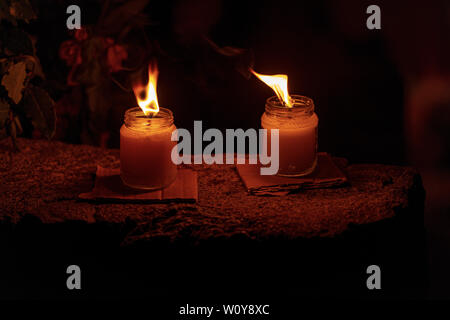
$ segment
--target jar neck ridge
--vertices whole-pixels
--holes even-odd
[[[174,122],[173,114],[171,110],[164,108],[160,108],[159,112],[155,115],[151,116],[146,116],[142,110],[138,107],[137,107],[126,110],[124,118],[124,123],[127,128],[135,130],[152,130],[168,128],[172,126]]]
[[[291,95],[292,107],[287,107],[282,104],[276,96],[272,96],[266,100],[265,110],[268,115],[271,116],[283,118],[311,117],[314,113],[314,103],[312,99],[308,97],[299,95]]]

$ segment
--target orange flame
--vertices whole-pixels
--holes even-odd
[[[158,102],[156,89],[157,85],[158,71],[156,64],[155,65],[149,64],[148,71],[148,81],[146,85],[138,84],[133,87],[133,90],[137,100],[139,106],[146,116],[152,113],[155,115],[159,112],[159,106]]]
[[[283,103],[288,107],[292,107],[291,97],[289,96],[287,83],[288,79],[287,75],[282,74],[276,75],[263,75],[256,72],[252,69],[249,70],[262,81],[274,90],[279,100]]]

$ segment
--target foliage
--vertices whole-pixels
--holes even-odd
[[[216,79],[223,80],[232,72],[238,71],[247,78],[250,76],[249,67],[253,62],[252,51],[229,47],[220,47],[203,34],[195,36],[198,41],[194,44],[183,41],[166,50],[162,49],[157,39],[147,37],[150,30],[149,36],[158,36],[160,25],[171,22],[166,20],[159,23],[151,23],[144,13],[149,0],[100,0],[101,12],[95,24],[82,26],[82,28],[71,33],[70,39],[62,42],[59,48],[59,56],[69,68],[66,84],[72,89],[55,104],[58,117],[58,127],[57,138],[71,142],[78,142],[105,146],[103,137],[118,131],[118,115],[122,116],[125,108],[131,107],[136,103],[132,88],[133,84],[139,80],[146,81],[145,75],[150,59],[164,59],[170,65],[181,67],[182,71],[188,73],[186,79],[198,86],[203,92],[212,86],[208,78],[212,75]],[[72,141],[73,136],[80,140]],[[76,136],[73,132],[80,132]],[[175,41],[179,41],[178,35]]]
[[[32,39],[20,26],[37,18],[29,0],[1,0],[0,5],[0,127],[3,135],[7,134],[12,138],[13,146],[17,150],[16,138],[23,130],[17,113],[25,115],[42,134],[48,138],[52,137],[55,131],[55,120],[54,103],[45,90],[33,84],[32,79],[36,77],[44,78],[42,70]]]
[[[81,88],[84,94],[81,108],[73,105],[72,100],[68,106],[68,99],[61,99],[57,104],[57,110],[58,116],[62,110],[87,108],[87,122],[82,130],[87,131],[82,134],[83,138],[82,142],[87,143],[101,144],[98,138],[108,131],[108,116],[111,112],[112,106],[116,103],[114,95],[120,95],[120,90],[125,95],[132,95],[130,78],[136,73],[140,73],[145,67],[148,61],[151,50],[148,45],[148,40],[145,34],[144,27],[150,22],[142,12],[150,0],[104,0],[102,4],[100,17],[95,25],[86,25],[72,33],[72,38],[60,44],[59,55],[70,69],[67,79],[67,86]],[[71,132],[71,128],[65,128],[67,132]],[[83,139],[88,135],[90,139]],[[65,118],[62,114],[59,118]]]

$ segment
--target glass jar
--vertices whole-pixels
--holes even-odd
[[[171,141],[172,132],[176,130],[172,113],[169,109],[161,108],[157,114],[152,117],[145,116],[141,108],[137,107],[127,110],[125,113],[124,123],[120,130],[120,158],[121,178],[124,184],[132,188],[152,190],[164,188],[172,183],[176,179],[177,171],[177,166],[172,162],[171,155],[172,148],[176,145],[177,141]]]
[[[307,97],[298,95],[291,95],[292,107],[287,107],[280,103],[279,99],[275,96],[267,99],[265,107],[265,112],[262,116],[261,121],[262,128],[267,129],[267,143],[262,144],[267,146],[270,156],[270,129],[279,129],[279,168],[278,175],[283,176],[290,176],[294,177],[307,175],[314,171],[317,163],[318,118],[314,110],[314,105],[313,100]]]

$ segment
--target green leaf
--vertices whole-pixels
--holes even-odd
[[[36,86],[31,85],[24,91],[24,98],[21,106],[26,115],[30,118],[34,127],[42,132],[48,139],[52,138],[55,132],[56,124],[56,117],[54,105],[54,102],[51,98],[46,91]]]
[[[27,70],[31,71],[32,73],[32,77],[36,76],[42,78],[40,79],[45,79],[45,75],[44,75],[42,67],[40,63],[40,61],[37,56],[24,55],[22,57],[26,63]]]
[[[24,83],[27,75],[26,70],[26,63],[22,61],[21,62],[10,64],[6,73],[3,77],[1,83],[4,86],[8,93],[8,96],[12,99],[15,104],[17,104],[21,101],[22,97],[22,91],[24,88]]]
[[[2,99],[0,99],[0,129],[2,129],[5,127],[6,123],[7,120],[9,116],[9,112],[10,106],[7,102]]]

